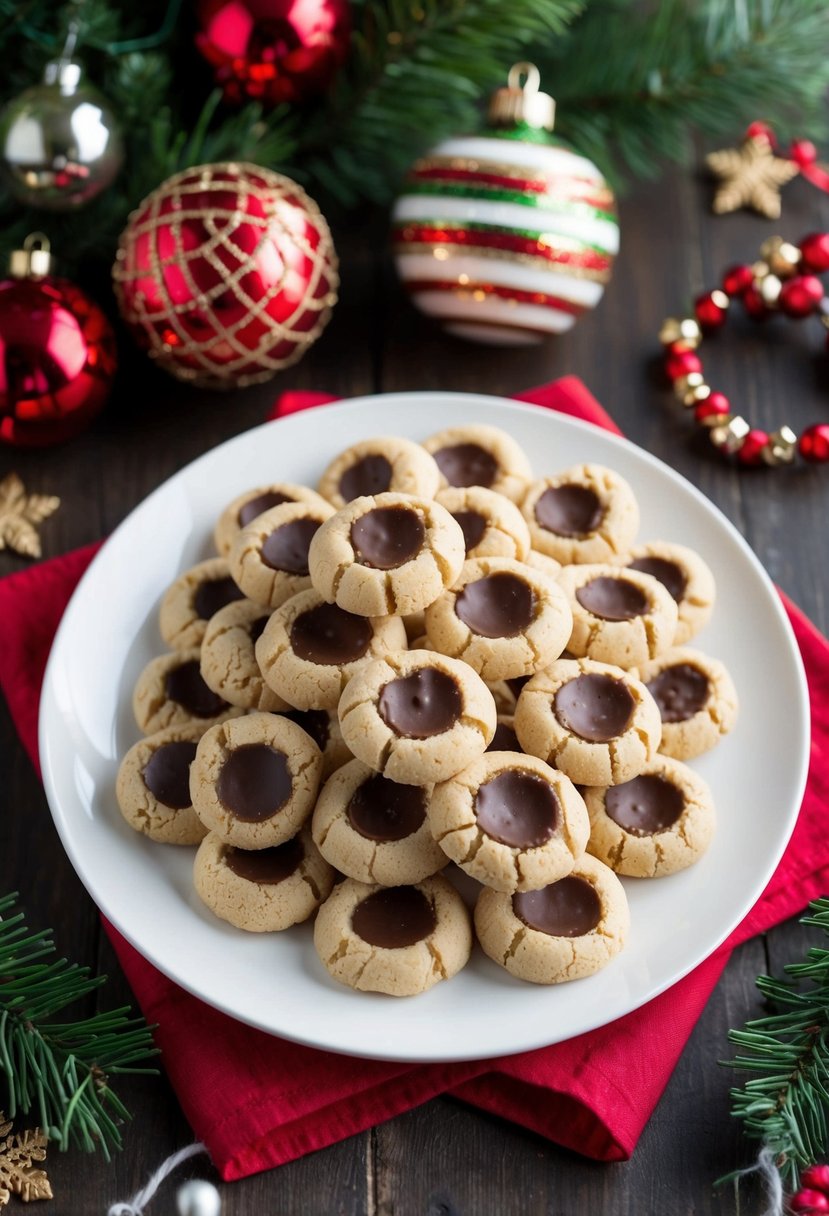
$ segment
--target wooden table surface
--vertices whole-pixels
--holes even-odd
[[[445,389],[510,394],[567,373],[579,374],[631,438],[666,461],[701,488],[739,528],[774,578],[826,632],[829,622],[829,467],[737,472],[706,447],[661,381],[656,334],[665,315],[687,308],[698,291],[715,286],[725,265],[755,259],[760,241],[778,230],[793,241],[829,221],[825,198],[801,180],[785,188],[784,218],[776,223],[746,214],[715,219],[709,214],[710,185],[702,176],[671,170],[661,181],[638,188],[621,202],[622,248],[613,280],[600,306],[564,337],[525,351],[473,346],[445,336],[408,306],[387,257],[383,222],[350,220],[334,232],[342,253],[342,295],[328,332],[302,362],[269,384],[227,396],[183,389],[125,348],[122,374],[106,411],[90,431],[69,445],[37,451],[0,450],[0,477],[14,468],[32,491],[61,495],[63,507],[41,530],[46,558],[107,535],[157,484],[207,449],[260,422],[279,390],[302,387],[346,395],[409,389]],[[752,1149],[727,1111],[732,1074],[716,1062],[729,1055],[726,1032],[760,1011],[753,978],[799,956],[810,936],[795,920],[735,951],[630,1162],[601,1166],[451,1099],[439,1099],[305,1159],[221,1189],[224,1216],[341,1214],[443,1216],[559,1214],[733,1213],[733,1192],[713,1189],[714,1179],[751,1159]],[[111,976],[102,998],[108,1006],[131,998],[93,906],[60,846],[43,793],[15,734],[5,704],[0,703],[3,779],[0,783],[0,892],[18,888],[33,927],[54,926],[60,952]],[[726,340],[705,343],[705,366],[711,380],[768,431],[787,421],[797,430],[826,416],[827,363],[817,322],[760,326],[733,320]],[[61,1216],[98,1216],[116,1199],[126,1199],[169,1153],[193,1140],[171,1089],[162,1077],[124,1078],[117,1087],[134,1114],[123,1152],[109,1165],[76,1151],[50,1154],[49,1170],[57,1198],[46,1210]],[[173,1183],[149,1207],[149,1216],[175,1212]],[[188,1163],[179,1176],[215,1176],[204,1158]],[[1,554],[0,575],[25,567],[24,560]]]

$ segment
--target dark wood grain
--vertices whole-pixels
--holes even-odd
[[[42,527],[45,555],[57,554],[107,534],[160,481],[215,444],[260,422],[276,393],[291,388],[320,389],[343,395],[424,387],[510,394],[568,372],[578,373],[630,437],[677,468],[714,500],[749,540],[773,576],[825,631],[829,622],[829,565],[826,560],[829,469],[737,472],[701,446],[658,375],[656,332],[664,315],[681,310],[731,262],[754,259],[759,242],[777,227],[746,214],[715,220],[708,214],[709,185],[691,174],[673,172],[622,201],[623,246],[614,281],[600,307],[564,338],[522,351],[473,346],[443,335],[403,299],[385,251],[383,217],[369,217],[336,234],[343,256],[343,290],[331,327],[303,362],[268,385],[224,396],[181,389],[125,345],[124,368],[112,401],[97,425],[71,445],[39,452],[0,451],[0,476],[14,467],[32,491],[62,495],[63,509]],[[264,1212],[290,1216],[331,1213],[377,1216],[466,1216],[479,1213],[565,1214],[724,1213],[735,1211],[731,1190],[713,1190],[715,1178],[750,1159],[753,1151],[729,1116],[727,1091],[734,1078],[716,1062],[729,1054],[726,1032],[760,1010],[753,978],[769,964],[776,970],[802,952],[810,935],[793,921],[736,951],[702,1016],[630,1163],[599,1166],[455,1101],[441,1098],[360,1136],[274,1171],[222,1188],[225,1216]],[[0,788],[0,890],[19,889],[33,925],[54,925],[60,951],[111,975],[101,1000],[110,1005],[131,999],[96,913],[57,840],[41,787],[18,743],[5,705],[0,705],[0,742],[5,767]],[[776,322],[762,330],[736,322],[725,339],[705,342],[705,359],[710,378],[759,424],[772,429],[788,420],[796,429],[826,415],[827,373],[814,328]],[[135,1115],[123,1153],[109,1165],[73,1153],[51,1156],[55,1216],[99,1216],[114,1199],[127,1197],[167,1154],[193,1137],[165,1080],[126,1077],[120,1089]],[[783,232],[795,239],[829,219],[819,193],[799,181],[787,188]],[[213,1176],[205,1159],[189,1162],[180,1176]],[[149,1211],[173,1212],[173,1183]],[[0,575],[26,566],[23,559],[0,555]]]

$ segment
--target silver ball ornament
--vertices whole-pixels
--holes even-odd
[[[180,1187],[177,1193],[177,1209],[180,1216],[220,1216],[222,1203],[219,1193],[215,1186],[206,1180],[192,1179]]]
[[[62,59],[47,64],[42,82],[26,90],[7,104],[0,115],[0,167],[11,192],[18,201],[43,210],[69,211],[87,204],[113,181],[123,162],[123,145],[117,120],[106,99],[84,79],[80,64],[70,59]]]

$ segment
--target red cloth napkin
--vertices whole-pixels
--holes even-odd
[[[187,994],[146,962],[110,925],[106,928],[146,1018],[158,1022],[157,1038],[171,1082],[196,1135],[204,1141],[225,1180],[255,1173],[336,1141],[446,1092],[534,1131],[587,1156],[607,1161],[629,1157],[734,946],[801,910],[809,900],[828,890],[829,837],[821,820],[829,800],[829,645],[795,606],[785,602],[808,673],[813,719],[812,756],[808,787],[794,836],[778,869],[758,903],[722,947],[683,980],[645,1006],[610,1025],[555,1046],[497,1060],[433,1066],[378,1062],[338,1056],[279,1040],[238,1023]],[[98,546],[90,546],[0,580],[0,619],[3,629],[0,681],[26,750],[37,765],[37,707],[46,658],[57,624],[75,585]],[[577,379],[570,377],[519,397],[618,430]],[[273,413],[276,417],[332,400],[316,394],[296,393],[283,396]]]

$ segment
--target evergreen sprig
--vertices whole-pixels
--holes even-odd
[[[779,1170],[788,1183],[795,1187],[801,1169],[825,1157],[829,1144],[829,949],[821,946],[809,948],[804,961],[785,965],[786,980],[760,975],[756,984],[774,1012],[746,1023],[744,1029],[729,1031],[729,1040],[743,1051],[725,1064],[738,1070],[755,1074],[742,1088],[731,1089],[732,1114],[742,1121],[748,1137],[762,1141],[774,1155]],[[812,902],[801,923],[818,927],[829,937],[829,897]]]
[[[66,1022],[54,1020],[67,1006],[88,996],[106,982],[106,976],[92,977],[88,968],[52,957],[56,952],[51,930],[30,932],[21,911],[7,916],[17,901],[16,893],[0,898],[0,1086],[4,1080],[7,1093],[0,1106],[11,1118],[34,1109],[42,1129],[59,1148],[66,1149],[71,1144],[89,1151],[100,1149],[107,1159],[122,1143],[119,1124],[131,1116],[110,1085],[111,1075],[152,1072],[144,1062],[157,1052],[144,1019],[130,1017],[129,1006]]]

